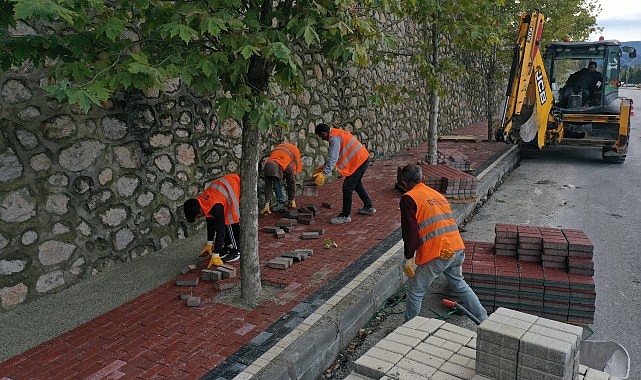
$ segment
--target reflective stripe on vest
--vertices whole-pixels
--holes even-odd
[[[339,152],[339,157],[335,167],[342,176],[349,176],[369,158],[369,153],[365,147],[350,132],[343,130],[332,128],[330,131],[330,138],[333,136],[341,136],[341,146]]]
[[[227,204],[232,207],[225,208],[227,212],[225,216],[227,220],[227,224],[234,224],[235,216],[240,214],[239,205],[236,195],[230,183],[223,177],[217,180],[216,180],[211,183],[211,187],[215,189],[226,198]]]
[[[268,158],[279,164],[284,171],[290,163],[294,174],[298,174],[302,171],[300,159],[300,154],[296,152],[298,150],[295,146],[291,144],[283,143],[276,146]],[[280,158],[285,158],[277,154],[279,152],[283,153],[289,158],[289,162],[285,162]]]
[[[414,186],[411,190],[406,193],[414,200],[417,206],[416,218],[418,223],[419,246],[416,251],[415,261],[417,265],[422,265],[440,256],[442,250],[447,249],[455,251],[465,248],[459,233],[456,222],[448,202],[443,195],[422,183]]]
[[[233,224],[239,222],[240,218],[239,204],[240,192],[240,177],[236,174],[229,174],[212,181],[209,185],[197,199],[205,216],[209,218],[213,217],[209,213],[212,207],[216,204],[220,204],[223,206],[224,220],[224,224]]]

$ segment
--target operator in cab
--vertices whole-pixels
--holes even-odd
[[[559,92],[560,96],[559,105],[562,108],[568,108],[574,105],[570,101],[571,95],[581,95],[582,101],[581,106],[594,106],[600,104],[600,97],[603,81],[603,76],[597,69],[597,63],[592,61],[588,64],[588,68],[584,68],[570,75],[564,87]]]

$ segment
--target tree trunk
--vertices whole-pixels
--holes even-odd
[[[493,120],[495,107],[493,101],[496,91],[493,91],[497,84],[496,76],[497,64],[497,45],[494,43],[491,55],[489,58],[489,62],[487,66],[486,77],[486,93],[487,91],[486,101],[487,134],[487,141],[494,141],[494,136],[493,129],[494,131]]]
[[[241,293],[243,304],[252,307],[256,306],[262,290],[261,283],[258,236],[258,198],[257,194],[259,153],[259,148],[261,144],[261,132],[258,126],[251,124],[248,113],[243,117],[242,136],[242,155],[240,164],[241,188],[241,205],[240,209],[241,217]],[[262,58],[255,56],[251,59],[246,79],[253,90],[253,101],[257,101],[267,88],[272,67]]]
[[[246,116],[243,121],[242,136],[242,157],[240,163],[241,191],[240,208],[241,220],[240,224],[241,236],[240,242],[241,256],[241,295],[244,304],[251,307],[256,305],[262,290],[258,249],[258,203],[257,190],[259,153],[257,148],[260,144],[261,137],[260,130],[250,124]]]
[[[438,161],[437,145],[438,135],[438,117],[440,100],[440,96],[437,89],[435,87],[431,93],[429,124],[428,137],[428,155],[427,160],[429,164],[435,165]],[[438,68],[439,61],[438,48],[438,37],[439,31],[438,26],[438,22],[434,22],[432,26],[432,33],[431,37],[432,41],[432,55],[431,60],[434,68]],[[438,70],[435,70],[435,74],[438,75]],[[437,20],[441,19],[437,16]]]

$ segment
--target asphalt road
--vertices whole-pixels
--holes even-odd
[[[558,146],[538,152],[526,154],[517,168],[505,178],[503,183],[465,227],[462,235],[465,239],[479,241],[493,241],[495,223],[507,223],[562,228],[582,229],[594,243],[595,281],[597,294],[594,324],[589,326],[593,333],[588,339],[617,341],[627,349],[631,360],[630,379],[641,379],[641,346],[640,342],[641,308],[638,300],[641,289],[641,265],[639,261],[641,244],[641,89],[626,88],[621,90],[621,95],[631,97],[638,106],[639,114],[632,117],[629,153],[623,165],[602,163],[600,148]]]

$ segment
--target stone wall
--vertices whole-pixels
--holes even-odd
[[[0,75],[0,308],[4,310],[44,295],[59,291],[117,263],[123,263],[158,250],[196,231],[184,221],[180,207],[185,199],[198,194],[211,179],[237,170],[241,156],[241,127],[232,120],[220,121],[212,111],[212,102],[192,95],[179,81],[168,82],[163,90],[150,90],[143,94],[122,94],[86,114],[47,97],[38,89],[43,77],[41,70],[29,66]],[[398,58],[394,65],[375,65],[367,69],[336,69],[325,63],[319,55],[300,53],[306,68],[306,89],[298,95],[285,90],[277,97],[290,117],[289,130],[266,130],[260,150],[264,157],[274,145],[286,139],[299,146],[307,172],[324,161],[327,148],[314,134],[314,125],[322,121],[350,130],[366,145],[375,159],[390,156],[426,140],[429,115],[429,90],[410,63],[409,55]],[[481,81],[470,71],[463,79],[444,81],[447,93],[442,100],[439,127],[443,133],[484,119],[482,93],[476,84]],[[391,84],[410,89],[400,101],[376,107],[369,99],[378,86]],[[419,36],[411,25],[401,24],[401,46],[413,46]]]

